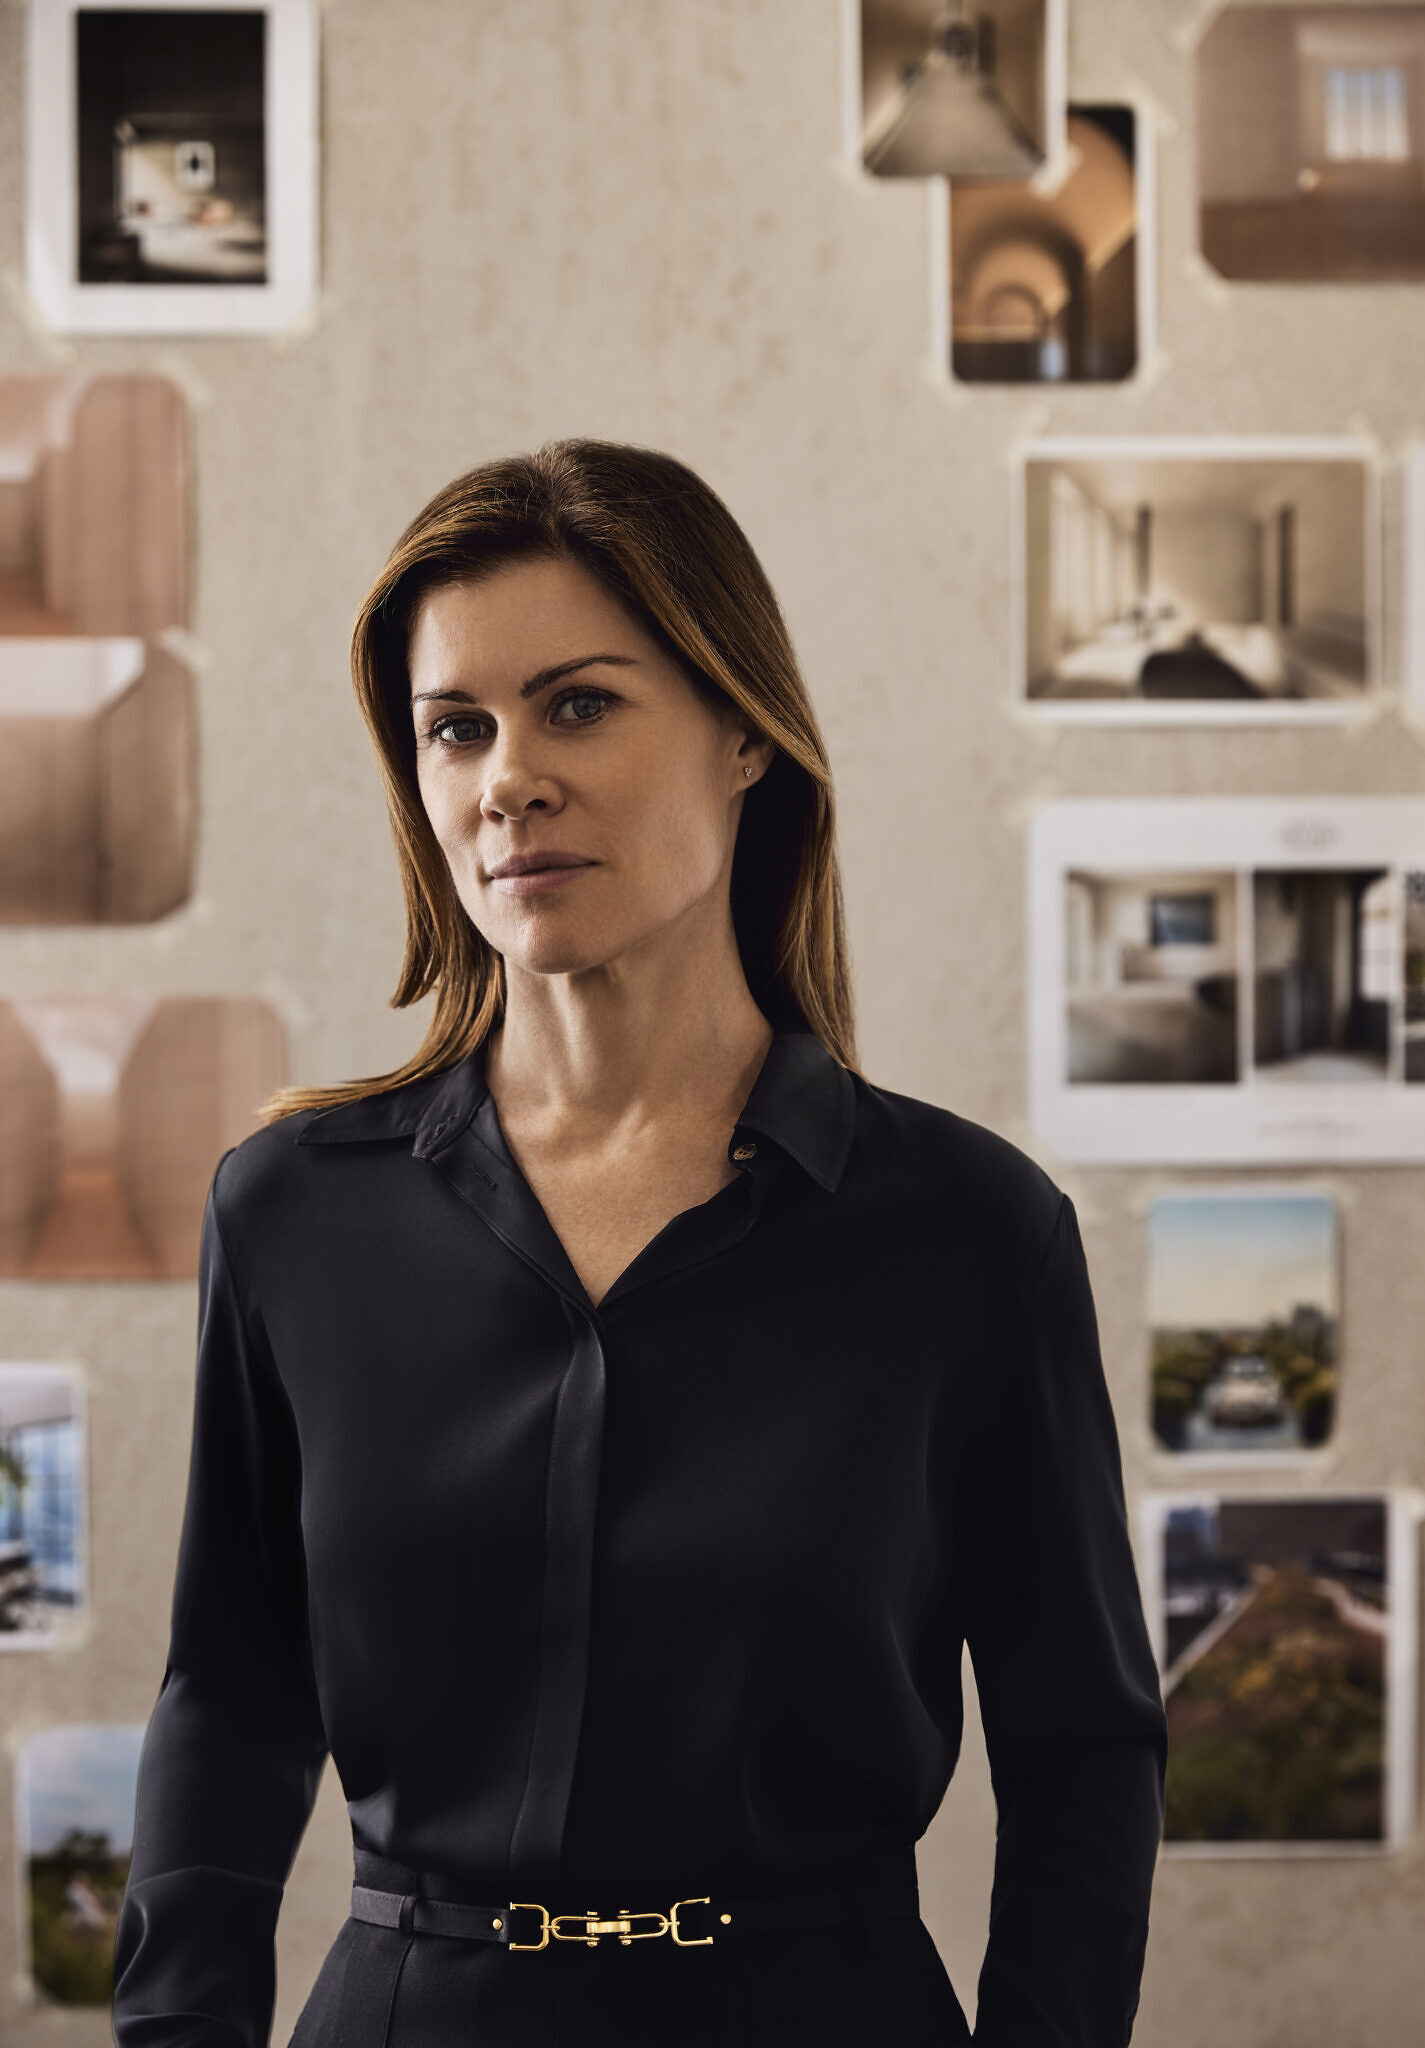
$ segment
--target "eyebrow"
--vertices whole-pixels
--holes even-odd
[[[518,695],[522,700],[530,698],[561,679],[591,665],[638,666],[635,658],[609,653],[599,653],[573,659],[538,671],[519,686]],[[445,699],[475,703],[479,700],[465,690],[454,687],[418,693],[411,698],[412,705],[425,701]]]

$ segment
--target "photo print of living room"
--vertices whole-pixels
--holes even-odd
[[[1304,441],[1182,440],[1039,441],[1025,446],[1014,513],[1018,693],[1039,716],[1096,721],[1311,721],[1347,716],[1364,708],[1378,682],[1376,587],[1378,485],[1370,448],[1347,437]]]

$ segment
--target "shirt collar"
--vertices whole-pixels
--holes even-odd
[[[736,1126],[736,1136],[748,1130],[773,1141],[828,1192],[835,1191],[849,1155],[855,1122],[855,1093],[852,1075],[810,1031],[777,1030]],[[488,1093],[482,1045],[451,1068],[400,1087],[317,1112],[295,1136],[298,1144],[359,1142],[411,1136],[413,1156],[426,1158],[449,1143],[468,1125]]]

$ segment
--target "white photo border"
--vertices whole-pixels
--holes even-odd
[[[1359,435],[1294,436],[1053,436],[1022,439],[1011,449],[1009,563],[1011,692],[1015,714],[1035,723],[1055,725],[1252,725],[1347,724],[1373,717],[1384,698],[1381,623],[1381,451],[1375,440]],[[1030,461],[1338,461],[1361,466],[1364,490],[1364,603],[1367,674],[1359,699],[1302,701],[1033,699],[1029,696],[1028,653],[1027,469]],[[1140,345],[1140,368],[1146,356]]]
[[[268,27],[264,87],[267,204],[268,276],[267,283],[115,284],[80,283],[77,278],[76,16],[81,10],[134,11],[135,0],[30,0],[27,86],[26,260],[28,291],[42,318],[58,332],[118,334],[275,332],[299,327],[311,316],[318,285],[318,24],[313,0],[142,0],[141,11],[265,13]]]
[[[1398,1853],[1412,1842],[1417,1826],[1417,1738],[1419,1678],[1419,1549],[1425,1498],[1412,1489],[1367,1486],[1305,1492],[1247,1491],[1206,1486],[1144,1492],[1139,1503],[1140,1591],[1155,1661],[1163,1670],[1163,1531],[1169,1509],[1226,1503],[1309,1504],[1378,1499],[1385,1507],[1389,1630],[1385,1653],[1383,1830],[1380,1841],[1270,1841],[1200,1842],[1163,1839],[1159,1854],[1181,1860],[1219,1860],[1374,1858]]]
[[[1037,806],[1028,830],[1028,1094],[1032,1126],[1060,1159],[1090,1164],[1187,1165],[1390,1163],[1425,1160],[1425,1083],[1396,1079],[1255,1084],[1249,1070],[1234,1082],[1071,1083],[1067,1080],[1065,877],[1072,868],[1237,874],[1240,883],[1256,869],[1425,868],[1425,796],[1056,799]]]

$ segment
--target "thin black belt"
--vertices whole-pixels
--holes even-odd
[[[352,1891],[351,1916],[399,1930],[494,1942],[513,1950],[544,1950],[552,1939],[595,1946],[609,1936],[621,1945],[669,1934],[676,1945],[703,1946],[734,1935],[919,1916],[918,1885],[859,1887],[822,1893],[742,1899],[705,1896],[676,1901],[669,1910],[632,1911],[621,1906],[616,1914],[604,1915],[595,1910],[553,1913],[540,1904],[513,1901],[489,1906],[459,1903],[417,1894],[385,1891],[355,1884]]]

